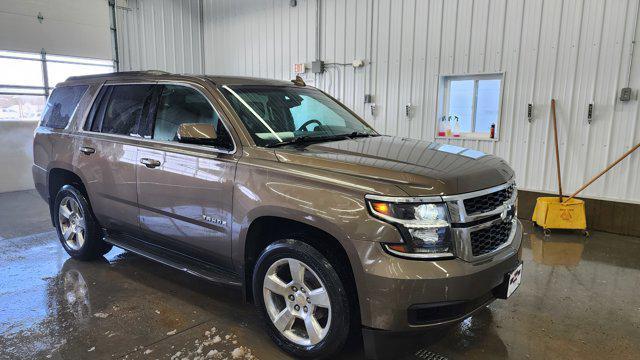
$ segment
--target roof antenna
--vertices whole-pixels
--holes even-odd
[[[297,86],[306,86],[306,84],[301,76],[297,75],[295,79],[290,81],[292,82],[292,83]]]

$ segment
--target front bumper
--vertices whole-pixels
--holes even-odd
[[[483,307],[495,299],[506,274],[518,266],[521,256],[522,224],[516,220],[516,232],[512,242],[508,246],[480,261],[470,262],[458,259],[435,261],[411,260],[399,258],[386,253],[378,243],[364,242],[357,242],[356,247],[364,270],[358,288],[363,326],[374,329],[397,331],[408,331],[455,322],[463,319],[478,309]]]

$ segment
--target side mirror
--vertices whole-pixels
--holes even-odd
[[[200,123],[182,123],[177,130],[177,140],[182,143],[206,145],[214,145],[217,138],[216,130],[212,124]]]

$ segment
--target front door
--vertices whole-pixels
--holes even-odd
[[[203,91],[187,85],[163,85],[158,98],[150,113],[148,141],[143,141],[138,151],[137,184],[140,226],[148,241],[198,259],[227,268],[231,268],[231,233],[233,190],[236,165],[240,152],[235,150],[234,144],[222,121]],[[217,129],[218,145],[212,146],[179,143],[176,133],[181,123],[212,123]]]

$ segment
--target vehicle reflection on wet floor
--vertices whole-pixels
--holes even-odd
[[[0,226],[0,358],[168,358],[180,352],[179,358],[194,358],[211,354],[212,358],[239,355],[268,359],[288,358],[269,339],[251,305],[243,304],[241,290],[213,284],[115,248],[102,261],[81,262],[70,259],[59,244],[54,231],[42,228],[43,219],[28,221],[4,211],[15,218],[2,221],[20,223],[24,230],[21,234]],[[389,337],[389,357],[399,359],[607,358],[614,354],[619,358],[640,358],[640,302],[637,297],[640,286],[640,239],[595,232],[590,238],[568,232],[554,233],[548,238],[527,223],[523,254],[524,274],[522,285],[508,301],[499,300],[457,325],[429,330],[420,334]],[[352,340],[339,358],[347,359],[363,358],[362,340]],[[27,191],[21,201],[32,201],[34,207],[46,205]],[[0,201],[0,207],[11,206],[11,201]]]

